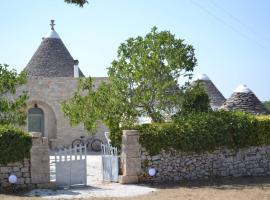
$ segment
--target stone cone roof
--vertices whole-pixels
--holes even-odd
[[[222,94],[217,88],[214,84],[209,78],[207,75],[203,74],[197,76],[194,81],[196,82],[200,82],[205,89],[209,97],[210,103],[210,105],[213,110],[217,110],[219,107],[223,105],[223,104],[226,100],[224,96]]]
[[[27,65],[25,69],[29,77],[74,77],[74,60],[62,41],[59,36],[53,28],[50,33],[45,37]],[[84,76],[82,72],[79,69],[79,76]]]
[[[270,113],[265,107],[262,103],[256,96],[248,87],[244,85],[240,85],[234,92],[231,96],[220,108],[220,109],[227,110],[240,110],[253,114],[270,114]]]

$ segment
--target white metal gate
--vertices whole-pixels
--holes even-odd
[[[107,145],[103,144],[101,145],[102,161],[102,169],[103,181],[116,182],[118,182],[119,167],[118,164],[118,152],[116,147],[112,147],[111,145]]]
[[[87,183],[87,157],[86,153],[87,153],[86,145],[80,145],[82,146],[77,146],[73,148],[66,148],[55,153],[55,158],[56,178],[56,182],[57,186],[63,187],[67,186],[67,187],[75,185],[86,185]]]

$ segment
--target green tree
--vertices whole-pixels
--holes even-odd
[[[86,0],[65,0],[66,3],[78,5],[81,7],[85,6],[84,5],[88,3],[88,1]]]
[[[157,28],[153,27],[150,32],[144,37],[130,38],[124,43],[122,43],[118,49],[117,59],[113,61],[108,73],[110,81],[115,91],[115,93],[127,108],[126,111],[135,115],[133,116],[149,116],[155,122],[159,122],[164,120],[168,114],[179,108],[182,94],[181,89],[178,84],[179,78],[185,78],[190,79],[192,75],[193,70],[196,65],[196,60],[192,45],[185,44],[183,39],[178,39],[168,31],[164,31],[158,32]],[[125,116],[129,115],[125,112]]]
[[[179,77],[186,81],[185,87],[192,76],[193,69],[196,65],[196,59],[194,55],[194,50],[192,46],[184,43],[184,40],[178,39],[168,31],[164,31],[158,32],[156,26],[144,37],[130,38],[119,46],[117,59],[114,60],[109,68],[108,74],[109,78],[108,82],[100,84],[96,89],[91,78],[80,79],[77,90],[72,98],[62,104],[62,109],[65,115],[68,116],[72,125],[79,124],[81,121],[87,129],[92,132],[95,129],[97,122],[102,122],[108,126],[111,132],[111,136],[112,142],[119,140],[120,134],[118,134],[121,127],[130,126],[135,124],[140,116],[149,116],[155,122],[161,122],[176,109],[180,109],[184,87],[180,87],[178,84]]]
[[[101,122],[108,126],[111,132],[111,138],[113,145],[120,139],[118,133],[120,130],[119,124],[123,124],[127,125],[127,119],[123,117],[123,113],[125,113],[125,106],[122,106],[122,101],[119,100],[115,94],[111,84],[104,82],[101,83],[98,88],[95,88],[92,78],[88,76],[88,78],[79,79],[77,89],[72,98],[62,103],[62,110],[66,116],[68,116],[71,125],[77,125],[83,123],[85,128],[91,133],[94,133],[98,124]]]
[[[263,102],[264,106],[270,111],[270,100],[268,101]]]
[[[26,114],[24,109],[26,105],[26,101],[28,97],[26,93],[25,92],[18,97],[16,98],[8,98],[8,96],[13,95],[15,94],[16,90],[17,87],[25,83],[26,81],[26,74],[27,73],[23,72],[19,74],[14,70],[8,70],[8,65],[4,65],[0,64],[0,123],[1,125],[5,124],[18,125],[24,125],[26,120]]]

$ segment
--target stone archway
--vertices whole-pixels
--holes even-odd
[[[27,114],[30,110],[33,111],[33,108],[37,108],[41,110],[42,110],[44,119],[43,132],[43,136],[48,138],[48,140],[57,138],[57,122],[55,114],[51,106],[44,102],[39,100],[31,100],[27,105]],[[29,121],[28,116],[27,118],[27,124]],[[27,130],[28,132],[28,123],[26,128]]]

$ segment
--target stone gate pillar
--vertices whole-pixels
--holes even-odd
[[[138,181],[138,175],[140,174],[141,170],[141,160],[140,149],[139,138],[139,134],[137,130],[123,130],[122,141],[121,165],[121,166],[123,174],[120,178],[119,182],[123,184],[132,183],[137,183]]]
[[[48,184],[50,181],[50,164],[49,151],[48,142],[47,138],[40,136],[43,134],[35,132],[34,133],[30,133],[32,136],[32,147],[30,151],[31,172],[31,183],[36,184]]]

